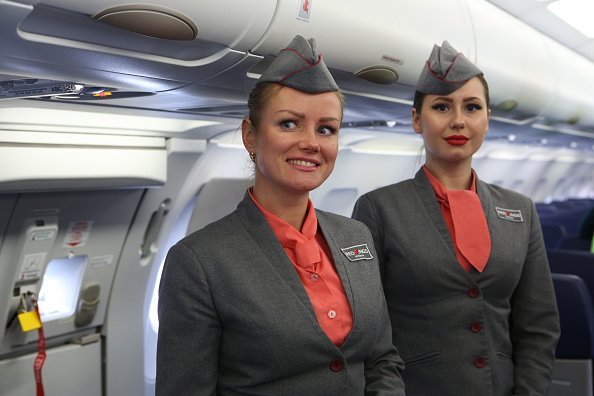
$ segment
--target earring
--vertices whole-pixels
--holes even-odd
[[[254,152],[250,152],[249,155],[249,157],[253,163],[255,163],[256,155]]]

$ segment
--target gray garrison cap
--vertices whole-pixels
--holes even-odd
[[[322,56],[317,54],[315,41],[312,37],[308,40],[298,34],[286,48],[282,49],[277,56],[261,76],[258,82],[272,82],[308,93],[318,93],[334,91],[338,91],[339,89],[331,74],[323,61]]]
[[[482,71],[465,57],[462,53],[458,52],[448,41],[443,41],[442,46],[434,45],[431,53],[418,79],[416,86],[416,90],[426,94],[447,95],[455,91],[473,77],[481,75]]]

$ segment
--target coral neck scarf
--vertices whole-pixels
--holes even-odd
[[[457,259],[463,268],[468,271],[473,267],[479,272],[483,272],[489,258],[491,249],[491,240],[489,230],[480,200],[476,192],[476,182],[474,172],[472,174],[472,182],[469,190],[448,190],[424,165],[423,169],[434,191],[440,206],[441,211],[455,246]]]

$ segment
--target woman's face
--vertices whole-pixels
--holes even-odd
[[[413,108],[413,129],[423,137],[426,153],[426,162],[430,163],[446,165],[471,163],[472,156],[480,147],[488,130],[489,112],[486,102],[485,88],[476,76],[450,95],[426,95],[423,102],[420,113]]]
[[[287,87],[280,87],[264,105],[257,126],[252,125],[249,120],[243,120],[242,133],[244,144],[249,153],[255,153],[256,191],[262,193],[291,193],[298,194],[307,193],[321,185],[332,172],[338,152],[338,135],[342,114],[342,105],[336,93],[332,92],[316,94],[309,94]]]

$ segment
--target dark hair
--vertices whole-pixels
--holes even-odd
[[[271,82],[262,82],[255,85],[249,95],[247,105],[248,105],[249,113],[248,117],[254,127],[258,125],[262,111],[262,110],[274,93],[278,92],[283,86],[279,84]],[[343,95],[339,91],[335,91],[340,101],[341,107],[341,119],[344,110],[345,100]]]
[[[417,112],[420,115],[423,102],[426,94],[419,91],[415,91],[413,103],[413,107]],[[490,104],[489,89],[488,84],[483,74],[480,74],[475,77],[478,77],[484,88],[486,101],[487,109],[490,109]]]

